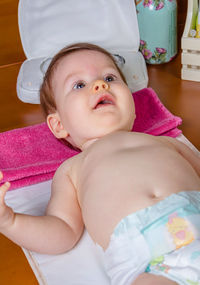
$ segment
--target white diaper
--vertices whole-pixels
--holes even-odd
[[[127,216],[117,225],[111,237],[109,245],[103,255],[106,271],[110,278],[112,285],[127,285],[132,284],[135,279],[143,272],[147,272],[158,275],[162,275],[182,285],[200,285],[200,191],[187,191],[174,194],[152,206]]]

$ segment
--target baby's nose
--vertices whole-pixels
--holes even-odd
[[[109,89],[109,85],[105,82],[102,80],[96,80],[93,85],[92,88],[93,92],[98,92],[103,90],[107,90]]]

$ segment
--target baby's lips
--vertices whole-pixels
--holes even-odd
[[[98,96],[93,108],[93,109],[97,109],[99,107],[97,106],[104,105],[114,105],[115,103],[114,97],[112,95],[108,94],[104,94],[99,96]]]

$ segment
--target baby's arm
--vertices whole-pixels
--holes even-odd
[[[46,216],[34,216],[14,213],[12,209],[7,206],[4,201],[5,194],[9,187],[9,184],[5,184],[0,187],[0,232],[17,244],[32,251],[49,254],[57,254],[65,252],[69,250],[77,243],[80,238],[84,228],[80,208],[77,199],[74,187],[68,175],[63,171],[63,167],[61,166],[55,175],[52,185],[52,194],[46,212]]]

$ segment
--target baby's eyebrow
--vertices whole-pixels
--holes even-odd
[[[77,77],[77,73],[72,73],[68,74],[65,78],[63,83],[63,87],[67,86],[65,85],[67,84],[69,84],[67,83],[73,79],[73,78]]]
[[[115,66],[109,66],[106,70],[105,68],[106,73],[115,73],[119,74],[119,72]]]

